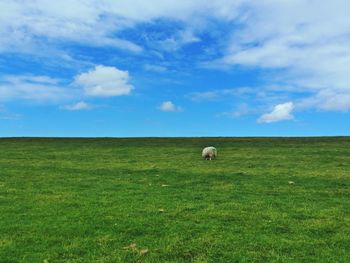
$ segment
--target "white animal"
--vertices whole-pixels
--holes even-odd
[[[215,147],[211,146],[209,147],[205,147],[202,152],[202,157],[206,160],[211,160],[216,158],[217,156],[217,151]]]

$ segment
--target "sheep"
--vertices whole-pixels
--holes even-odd
[[[209,147],[205,147],[202,152],[202,157],[206,160],[211,160],[216,158],[217,156],[217,151],[215,147],[211,146]]]

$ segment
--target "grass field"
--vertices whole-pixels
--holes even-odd
[[[134,139],[0,139],[0,262],[350,262],[350,137],[333,138],[254,138]],[[215,162],[201,160],[201,148],[210,145],[217,146],[219,157]]]

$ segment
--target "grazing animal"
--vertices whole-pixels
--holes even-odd
[[[211,160],[216,158],[217,156],[217,151],[215,147],[211,146],[209,147],[205,147],[202,152],[202,157],[206,160]]]

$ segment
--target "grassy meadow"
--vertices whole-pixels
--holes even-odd
[[[0,139],[0,262],[192,262],[350,262],[350,137],[333,138],[201,138],[77,139],[41,139],[27,138]],[[201,157],[202,147],[212,145],[217,147],[219,158],[213,161],[204,161]]]

